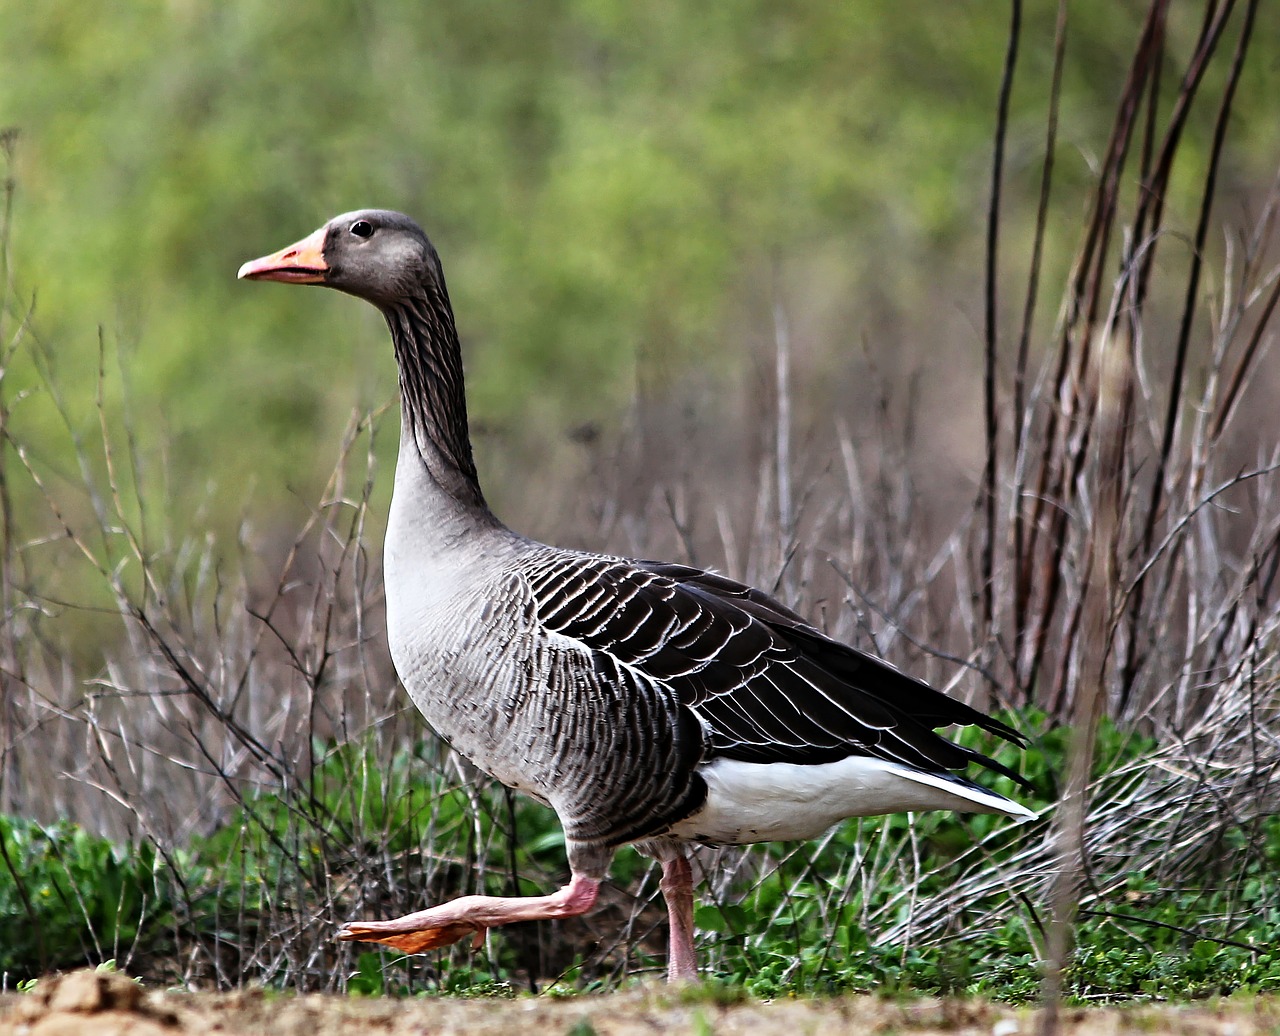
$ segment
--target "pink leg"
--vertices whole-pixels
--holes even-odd
[[[358,921],[346,923],[335,936],[340,941],[366,941],[383,943],[407,953],[418,953],[448,945],[473,933],[476,947],[481,942],[486,929],[518,921],[558,918],[585,914],[596,902],[600,880],[574,873],[569,885],[548,896],[511,898],[484,896],[469,896],[389,921]]]
[[[692,871],[689,859],[682,854],[663,862],[663,873],[660,886],[669,911],[669,947],[668,982],[697,981],[698,977],[694,943]]]

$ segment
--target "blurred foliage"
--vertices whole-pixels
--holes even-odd
[[[489,452],[555,450],[558,433],[592,420],[613,428],[636,396],[669,394],[692,362],[739,368],[775,267],[790,307],[827,316],[811,352],[832,357],[865,337],[887,352],[924,348],[935,328],[940,284],[952,285],[953,306],[977,314],[978,234],[988,188],[990,135],[1008,18],[1003,4],[886,5],[859,0],[818,3],[565,0],[305,4],[136,0],[106,6],[75,0],[0,0],[0,124],[18,127],[15,308],[36,297],[36,327],[74,422],[91,423],[98,331],[120,345],[137,431],[146,446],[166,445],[176,498],[191,502],[212,482],[226,519],[237,517],[249,475],[310,497],[349,412],[390,399],[395,385],[391,354],[375,315],[336,297],[236,284],[238,263],[291,242],[336,212],[373,203],[409,211],[425,224],[443,253],[468,352],[473,415]],[[1059,159],[1058,232],[1051,234],[1051,265],[1066,262],[1093,153],[1101,150],[1137,24],[1124,4],[1072,4]],[[1029,6],[1010,129],[1009,204],[1030,209],[1037,183],[1053,39],[1053,5]],[[1267,99],[1280,92],[1277,39],[1262,33],[1241,90],[1228,188],[1244,192],[1271,171],[1261,167],[1275,136]],[[37,394],[13,415],[33,443],[54,426],[47,400]],[[1170,48],[1185,51],[1200,14],[1183,4],[1171,19]],[[1195,111],[1185,162],[1198,161],[1211,111]],[[1015,263],[1029,233],[1029,220],[1006,237],[1007,261]],[[10,373],[18,390],[36,378],[29,365]]]

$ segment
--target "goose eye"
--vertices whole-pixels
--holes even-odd
[[[350,233],[362,239],[367,239],[371,237],[374,231],[372,224],[366,220],[358,220],[353,222],[349,229]]]

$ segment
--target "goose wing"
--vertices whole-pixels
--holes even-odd
[[[718,756],[749,762],[823,763],[855,755],[879,758],[930,772],[958,770],[975,761],[1025,784],[1017,774],[982,754],[944,739],[932,728],[953,724],[972,724],[1020,745],[1024,741],[1015,730],[901,672],[879,659],[828,638],[789,609],[760,591],[712,573],[686,566],[553,551],[538,559],[526,573],[542,628],[582,645],[595,657],[592,666],[606,665],[665,694],[669,702],[697,715],[704,733],[702,762]]]

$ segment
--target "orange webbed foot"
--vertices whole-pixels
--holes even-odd
[[[395,922],[357,922],[346,923],[335,935],[336,940],[374,942],[387,945],[407,954],[421,953],[440,948],[457,942],[469,935],[473,935],[472,948],[477,949],[483,943],[486,929],[471,922],[461,921],[447,923],[439,926],[407,931],[387,930],[386,926]]]

